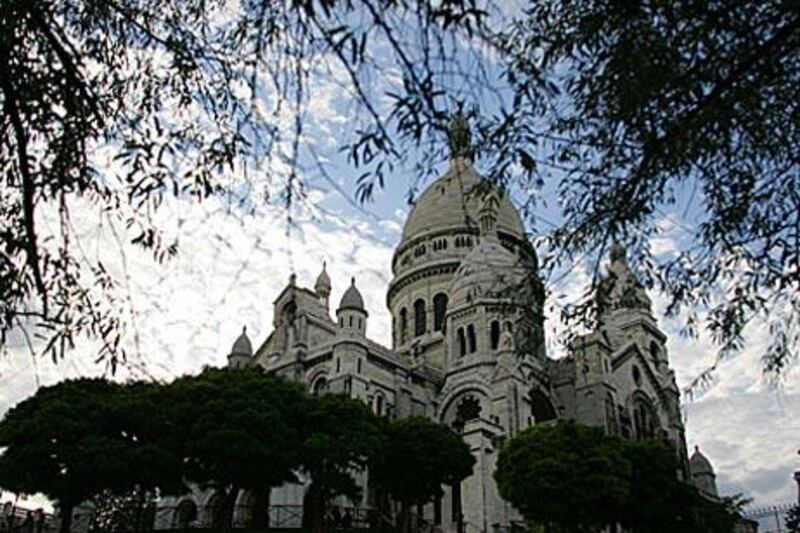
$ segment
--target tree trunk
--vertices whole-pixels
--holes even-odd
[[[263,529],[269,527],[269,516],[270,496],[271,488],[267,488],[256,492],[251,526],[254,528]]]
[[[220,523],[223,531],[228,532],[232,530],[233,526],[233,518],[236,500],[239,490],[238,486],[232,485],[228,491],[224,493],[223,500],[220,511]]]
[[[61,518],[60,529],[60,533],[69,533],[71,527],[74,505],[68,503],[64,503],[60,502],[60,512]]]
[[[313,533],[324,533],[338,525],[332,523],[328,529],[326,522],[326,508],[324,495],[322,491],[312,482],[307,491],[304,500],[303,518],[304,524],[304,528]]]
[[[411,523],[410,508],[409,504],[405,502],[401,502],[400,525],[399,530],[403,533],[411,533]]]

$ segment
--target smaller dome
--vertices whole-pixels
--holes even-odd
[[[363,298],[355,284],[355,279],[354,276],[351,280],[351,286],[347,289],[343,295],[339,306],[339,310],[350,309],[365,312],[365,308]]]
[[[329,276],[326,270],[326,264],[327,263],[323,262],[323,267],[321,272],[317,278],[314,287],[317,294],[322,296],[326,296],[330,294],[331,286],[331,281]]]
[[[450,300],[447,309],[454,309],[473,304],[480,299],[506,299],[511,298],[513,294],[519,294],[518,288],[526,279],[529,270],[523,260],[505,248],[501,243],[493,231],[482,236],[479,245],[470,252],[464,259],[455,274],[450,290]]]
[[[231,350],[231,355],[243,355],[247,356],[252,357],[253,353],[252,345],[250,340],[246,333],[246,326],[244,326],[242,332],[239,337],[235,341]]]
[[[699,447],[695,445],[695,450],[690,459],[690,468],[693,476],[708,474],[714,475],[714,471],[710,462],[702,452],[700,452]]]

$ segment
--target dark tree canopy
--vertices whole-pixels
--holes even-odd
[[[449,428],[422,417],[410,417],[390,422],[386,430],[386,447],[375,455],[370,469],[371,479],[375,485],[403,504],[403,510],[406,515],[411,504],[427,504],[442,493],[442,485],[451,485],[460,482],[471,474],[475,460],[468,447],[458,435],[452,432]]]
[[[0,457],[0,486],[21,493],[42,493],[59,503],[62,513],[62,530],[68,530],[71,511],[74,506],[105,491],[119,494],[128,492],[138,487],[144,490],[157,488],[169,493],[182,489],[180,456],[153,436],[163,433],[165,427],[155,427],[157,419],[141,397],[149,386],[143,385],[125,387],[98,379],[67,380],[54,386],[41,388],[37,394],[11,409],[0,423],[0,447],[7,447]]]
[[[324,531],[323,517],[330,501],[338,495],[344,496],[357,503],[362,490],[354,476],[363,472],[372,454],[384,447],[384,428],[381,420],[361,401],[335,394],[327,394],[309,399],[309,406],[304,418],[296,423],[301,424],[304,434],[302,446],[302,467],[310,474],[311,484],[306,495],[309,506],[305,510],[304,518],[309,518],[310,529]]]
[[[184,460],[184,474],[187,480],[218,491],[222,499],[218,520],[222,524],[230,525],[235,499],[241,489],[259,492],[295,479],[294,471],[301,466],[302,433],[301,424],[307,404],[307,398],[301,387],[257,369],[217,369],[207,368],[200,375],[180,378],[168,386],[163,397],[168,416],[181,437]]]
[[[501,450],[495,475],[501,495],[533,523],[555,532],[594,531],[617,524],[632,532],[659,532],[728,533],[732,530],[737,514],[733,501],[712,501],[700,496],[696,489],[679,478],[681,466],[675,451],[661,441],[649,439],[632,441],[615,435],[606,435],[602,428],[581,426],[571,422],[560,421],[552,425],[537,425],[513,437]]]
[[[582,426],[572,423],[559,422],[553,425],[536,425],[515,436],[500,451],[495,476],[501,496],[513,505],[530,521],[561,531],[592,531],[615,522],[629,495],[630,464],[625,459],[621,439],[606,437],[602,429]]]

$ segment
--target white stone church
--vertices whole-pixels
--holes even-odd
[[[228,359],[231,366],[257,365],[270,372],[304,383],[312,393],[336,392],[364,401],[379,415],[393,417],[424,415],[456,429],[470,447],[476,459],[473,474],[458,487],[447,487],[441,500],[427,505],[421,512],[436,531],[455,532],[459,521],[468,532],[503,531],[521,517],[500,498],[492,475],[502,442],[530,426],[558,419],[572,419],[630,437],[658,437],[668,440],[678,451],[689,474],[679,392],[666,349],[666,338],[652,313],[650,298],[628,267],[624,250],[615,245],[611,251],[605,280],[599,289],[601,316],[599,329],[574,341],[570,355],[557,360],[547,357],[544,322],[544,288],[537,272],[537,257],[513,202],[479,175],[465,153],[456,149],[448,170],[421,195],[409,215],[392,260],[393,278],[387,289],[386,303],[392,318],[392,346],[384,346],[367,337],[369,317],[355,278],[339,302],[330,302],[331,282],[324,265],[312,288],[300,285],[293,276],[274,302],[273,331],[254,351],[245,332],[235,343]],[[305,485],[295,484],[271,491],[270,505],[302,506]],[[192,496],[199,509],[206,508],[212,495],[197,493]],[[369,490],[365,490],[361,507],[370,505]],[[701,474],[713,482],[713,471]]]

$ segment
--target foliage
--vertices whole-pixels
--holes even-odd
[[[307,407],[307,398],[301,387],[258,369],[219,369],[207,368],[200,375],[179,378],[164,391],[164,408],[175,427],[175,434],[180,434],[184,459],[184,474],[186,479],[216,490],[221,498],[217,520],[221,525],[230,526],[235,499],[240,489],[260,491],[295,479],[294,470],[300,467],[302,434],[300,421],[304,419],[304,412]]]
[[[800,183],[797,179],[800,150],[800,97],[800,19],[795,2],[619,2],[607,1],[566,3],[554,0],[532,3],[511,28],[493,35],[514,97],[486,130],[487,149],[524,154],[520,165],[542,182],[555,177],[565,221],[551,234],[552,262],[569,266],[576,257],[600,258],[614,239],[626,241],[636,253],[638,266],[669,296],[669,313],[688,311],[687,329],[693,333],[698,325],[698,310],[710,308],[706,325],[721,348],[720,357],[744,346],[743,329],[755,316],[770,321],[773,341],[764,350],[764,370],[779,374],[798,347],[800,240]],[[667,227],[688,227],[682,252],[654,258],[649,243]],[[593,312],[590,299],[571,311],[576,319]],[[669,216],[666,208],[684,215]]]
[[[631,468],[625,458],[621,438],[606,436],[601,428],[581,426],[571,422],[559,422],[553,425],[536,425],[518,434],[504,445],[499,454],[495,476],[501,496],[513,505],[530,521],[561,531],[592,531],[613,523],[629,497]]]
[[[414,0],[360,0],[356,2],[285,2],[194,0],[128,2],[121,0],[10,0],[0,5],[0,101],[0,169],[0,338],[13,328],[36,329],[46,340],[45,350],[58,358],[82,335],[101,340],[100,358],[115,368],[127,355],[122,341],[129,319],[118,310],[127,306],[120,272],[99,258],[86,256],[76,218],[95,216],[94,226],[108,225],[117,244],[127,241],[163,262],[178,253],[178,241],[152,215],[171,197],[199,201],[218,195],[246,213],[265,200],[285,205],[289,223],[293,204],[306,201],[305,182],[298,170],[303,162],[320,163],[313,146],[305,145],[306,113],[321,71],[345,87],[354,112],[353,130],[368,132],[350,157],[367,165],[381,149],[401,158],[389,133],[380,95],[372,95],[371,79],[388,67],[401,78],[396,97],[409,90],[429,101],[437,94],[431,82],[433,69],[444,69],[447,44],[442,35],[457,28],[471,33],[486,13],[469,1],[436,5]],[[384,161],[371,169],[381,182],[392,164]],[[412,25],[418,30],[419,44],[401,38]],[[434,111],[428,103],[419,109],[430,117]]]
[[[151,437],[160,433],[160,429],[151,427],[156,423],[146,412],[145,406],[132,391],[143,392],[149,388],[143,384],[128,388],[99,379],[66,380],[54,386],[41,388],[37,394],[11,409],[0,423],[0,446],[7,447],[0,459],[0,485],[15,492],[30,493],[40,492],[57,502],[62,510],[62,530],[68,530],[73,506],[105,491],[121,494],[137,488],[173,491],[182,486],[179,456]]]
[[[706,499],[692,486],[680,480],[677,475],[681,467],[675,451],[660,440],[647,439],[639,441],[625,441],[623,447],[626,459],[631,464],[630,495],[617,521],[627,530],[638,532],[666,533],[676,531],[703,533],[728,533],[733,530],[736,518],[739,514],[738,498],[728,498],[718,502]]]
[[[383,447],[383,427],[381,422],[363,402],[335,394],[327,394],[310,400],[310,404],[303,420],[298,422],[302,424],[304,435],[302,447],[302,468],[310,474],[311,482],[307,495],[311,508],[306,510],[314,522],[310,529],[324,527],[319,518],[324,517],[329,502],[338,495],[345,496],[354,502],[358,501],[361,490],[354,476],[364,470],[371,455]]]
[[[695,488],[679,479],[680,464],[674,450],[660,441],[649,439],[633,441],[606,434],[601,428],[581,426],[574,423],[561,421],[554,425],[536,425],[515,436],[501,450],[495,475],[501,495],[518,509],[530,522],[544,526],[547,531],[593,531],[618,524],[627,531],[665,533],[674,531],[716,533],[730,532],[738,515],[734,500],[713,501],[701,496]]]
[[[452,485],[460,482],[471,474],[475,460],[467,446],[459,436],[446,427],[423,417],[410,417],[391,421],[386,429],[385,447],[374,455],[370,469],[371,481],[380,489],[402,504],[403,523],[407,525],[409,507],[414,504],[426,504],[442,493],[441,485]]]
[[[787,513],[785,519],[785,523],[787,530],[791,533],[796,533],[800,532],[800,504],[799,504],[792,507]]]

